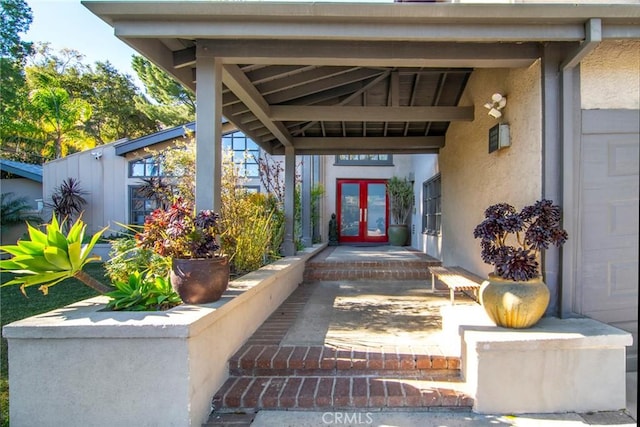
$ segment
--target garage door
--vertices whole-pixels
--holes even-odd
[[[576,286],[577,303],[576,312],[633,333],[634,346],[627,348],[627,370],[637,370],[638,313],[639,179],[640,112],[631,110],[584,110],[582,116],[582,128],[579,207],[579,216],[581,235]]]

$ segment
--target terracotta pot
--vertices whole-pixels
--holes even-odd
[[[228,286],[229,280],[229,264],[227,256],[207,259],[173,259],[170,278],[173,289],[179,294],[183,302],[189,304],[203,304],[218,301]]]
[[[409,235],[408,226],[404,224],[394,224],[388,226],[388,232],[389,244],[393,246],[405,246]]]
[[[482,283],[480,290],[480,301],[489,317],[499,326],[510,328],[528,328],[536,324],[544,314],[549,303],[550,295],[548,288],[540,277],[526,281],[515,281],[506,279],[490,274],[487,280]]]

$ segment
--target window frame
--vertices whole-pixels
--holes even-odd
[[[423,234],[437,236],[441,235],[442,229],[442,202],[441,175],[438,174],[423,182],[423,191],[422,200],[423,204],[422,225]]]
[[[353,156],[350,154],[339,154],[335,156],[334,166],[393,166],[393,155],[385,153],[378,153],[376,154],[360,154],[360,155],[375,156],[386,155],[388,159],[382,160],[378,160],[370,158],[362,160],[363,159],[341,159],[341,156]]]
[[[161,159],[158,158],[158,156],[151,155],[142,158],[138,158],[128,161],[128,177],[131,178],[139,178],[139,179],[155,177],[163,177],[165,176],[162,169],[161,163]],[[142,175],[133,175],[134,166],[137,164],[143,164],[144,174]],[[149,175],[147,173],[148,168],[152,168],[155,166],[157,173]]]
[[[237,131],[223,136],[222,139],[222,146],[223,150],[231,150],[233,154],[233,161],[236,168],[243,173],[243,178],[256,179],[260,177],[260,169],[258,161],[261,154],[260,146],[240,131]],[[243,149],[236,149],[237,145],[236,144],[242,140]],[[251,175],[247,173],[251,169],[255,169],[256,175]],[[238,161],[239,157],[243,160]]]

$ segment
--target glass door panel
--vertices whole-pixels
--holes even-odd
[[[387,222],[386,186],[384,183],[367,183],[367,204],[365,210],[365,219],[366,223],[367,237],[374,238],[386,238]]]
[[[360,185],[357,183],[342,183],[341,187],[340,204],[340,236],[349,237],[356,237],[360,235],[360,214],[361,210],[360,205]]]
[[[337,185],[339,233],[339,241],[345,243],[387,242],[388,210],[385,180],[338,180]]]

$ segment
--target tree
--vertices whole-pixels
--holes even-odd
[[[35,123],[41,131],[46,142],[45,149],[48,158],[59,158],[68,153],[70,148],[77,150],[89,148],[96,144],[89,141],[83,131],[84,125],[91,116],[91,105],[83,99],[70,97],[69,92],[62,87],[57,75],[33,68],[27,71],[28,85],[33,88],[29,95],[30,105],[38,118]]]
[[[130,76],[120,73],[108,62],[95,62],[95,69],[85,73],[79,79],[82,88],[86,93],[86,100],[92,105],[93,113],[85,127],[86,133],[95,139],[97,145],[111,142],[123,138],[137,138],[157,131],[158,127],[155,121],[147,116],[137,105],[144,105],[144,100],[138,104],[134,102],[122,102],[122,100],[131,100],[142,97],[142,92],[132,81]]]
[[[31,51],[31,43],[22,41],[20,37],[20,33],[25,33],[29,28],[32,21],[32,12],[27,3],[23,0],[0,0],[0,39],[3,41],[0,45],[0,56],[3,58],[10,58],[15,60],[22,61]]]
[[[25,0],[0,0],[0,47],[0,108],[0,142],[3,151],[11,150],[2,157],[14,158],[18,160],[26,160],[20,153],[21,146],[13,133],[13,129],[21,123],[19,113],[26,103],[27,93],[24,71],[24,60],[32,51],[32,44],[21,40],[20,34],[27,31],[32,21],[32,13]]]
[[[147,93],[156,103],[150,103],[143,97],[136,98],[136,106],[149,117],[169,127],[182,125],[195,119],[195,95],[175,80],[168,74],[140,56],[134,55],[132,61],[132,66],[145,86]]]

